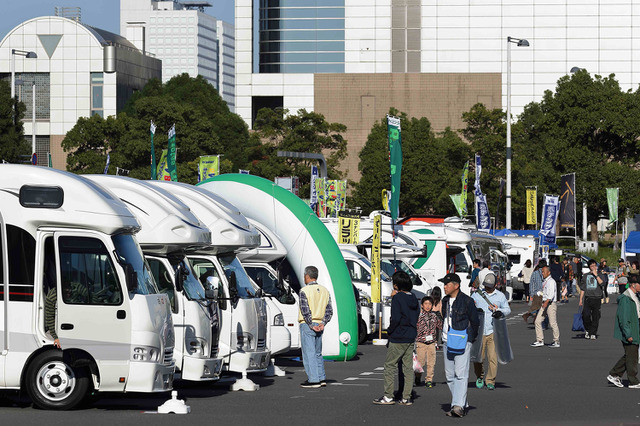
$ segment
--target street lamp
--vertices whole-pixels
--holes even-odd
[[[576,66],[575,66],[570,69],[570,73],[576,73],[584,69]]]
[[[529,47],[530,45],[526,39],[517,39],[509,36],[507,40],[507,118],[506,154],[506,229],[511,229],[511,160],[512,156],[511,145],[511,43],[515,44],[519,47]]]
[[[32,51],[24,51],[16,49],[12,49],[11,52],[11,95],[12,101],[15,97],[15,55],[23,56],[26,58],[37,58],[37,54]]]

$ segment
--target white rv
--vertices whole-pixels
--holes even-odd
[[[163,392],[171,389],[175,365],[173,359],[174,337],[168,297],[160,293],[144,259],[135,235],[140,228],[138,221],[122,202],[109,192],[82,177],[48,168],[0,164],[0,251],[2,286],[0,310],[0,387],[6,389],[25,389],[36,406],[47,409],[69,409],[78,405],[92,390],[115,392]],[[61,350],[55,347],[53,335],[57,335]],[[46,330],[45,323],[54,324]]]
[[[170,194],[144,181],[111,175],[87,175],[86,178],[110,190],[125,203],[141,224],[141,230],[137,236],[150,268],[161,292],[166,293],[169,297],[176,339],[175,356],[176,366],[184,380],[201,381],[218,379],[222,366],[222,359],[218,354],[218,339],[220,327],[218,303],[207,298],[205,290],[195,275],[186,257],[186,253],[207,245],[210,241],[210,232],[182,203]]]
[[[290,335],[284,326],[282,315],[278,309],[267,305],[264,299],[260,297],[260,289],[252,283],[236,256],[236,251],[247,250],[259,244],[259,234],[236,208],[219,197],[202,188],[184,184],[164,182],[153,182],[154,187],[162,188],[169,192],[190,208],[193,213],[211,229],[212,233],[208,244],[189,254],[189,258],[200,280],[207,280],[209,276],[216,282],[221,284],[224,294],[221,300],[222,326],[220,340],[220,353],[224,360],[224,369],[245,375],[249,372],[265,371],[270,361],[270,353],[278,353],[289,349]]]
[[[537,261],[538,245],[538,240],[533,236],[520,236],[514,235],[501,236],[497,237],[502,241],[511,266],[510,270],[511,282],[514,294],[521,298],[524,293],[524,282],[519,280],[518,276],[522,270],[526,261],[530,260],[532,265],[535,265]]]

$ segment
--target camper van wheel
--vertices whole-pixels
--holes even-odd
[[[363,344],[367,341],[368,337],[368,332],[367,327],[365,322],[361,317],[359,320],[359,333],[358,344]]]
[[[27,391],[34,405],[43,409],[68,410],[77,406],[88,395],[90,380],[85,369],[74,369],[63,361],[62,352],[51,350],[40,354],[32,361],[27,372],[26,381]]]

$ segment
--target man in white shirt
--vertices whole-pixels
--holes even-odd
[[[491,270],[491,264],[490,262],[485,260],[482,265],[484,267],[479,271],[477,279],[478,284],[475,288],[479,287],[484,284],[484,283],[486,279],[487,275],[494,275],[495,278],[495,273]]]
[[[548,316],[550,326],[553,332],[553,343],[548,346],[556,349],[560,347],[559,338],[559,329],[557,323],[557,288],[556,281],[552,278],[549,266],[545,266],[541,269],[543,280],[542,305],[535,321],[536,341],[531,344],[532,347],[539,347],[544,346],[544,337],[542,324],[546,316]]]

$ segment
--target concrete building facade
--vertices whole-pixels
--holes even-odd
[[[220,21],[204,12],[204,8],[212,6],[206,1],[190,1],[120,0],[120,32],[130,40],[141,50],[153,53],[163,62],[163,83],[176,75],[186,73],[193,77],[201,75],[217,89],[233,112],[235,102],[234,81],[234,30],[233,25]]]
[[[478,83],[487,74],[497,74],[499,89],[488,91],[501,94],[492,107],[506,107],[507,37],[529,40],[529,48],[511,44],[511,87],[512,115],[517,116],[529,102],[541,100],[545,90],[553,90],[558,79],[575,67],[585,68],[592,74],[608,75],[613,72],[624,90],[636,90],[640,80],[640,0],[236,0],[236,110],[250,126],[258,108],[280,106],[293,111],[303,108],[334,116],[332,109],[353,101],[342,96],[335,98],[329,107],[318,102],[316,85],[327,74],[351,74],[354,86],[359,77],[368,82],[371,74],[415,73],[420,74],[466,74],[479,76]],[[362,145],[364,140],[349,138],[350,144]],[[408,87],[407,96],[422,87]],[[414,113],[431,119],[424,110]],[[461,79],[461,84],[471,84],[470,80]],[[434,123],[434,130],[444,129]]]
[[[62,151],[61,143],[67,132],[73,128],[80,117],[88,117],[95,114],[105,117],[118,114],[135,90],[141,90],[151,78],[162,78],[161,62],[154,57],[145,54],[123,37],[64,17],[47,16],[32,19],[20,24],[10,31],[0,42],[0,77],[10,82],[12,49],[36,53],[37,59],[14,55],[16,79],[23,84],[16,86],[16,95],[27,106],[24,125],[25,134],[30,141],[35,130],[36,138],[36,151],[39,165],[47,165],[47,153],[51,151],[54,168],[66,169],[66,154]],[[32,125],[32,86],[35,82],[36,89],[36,124],[34,129]]]

